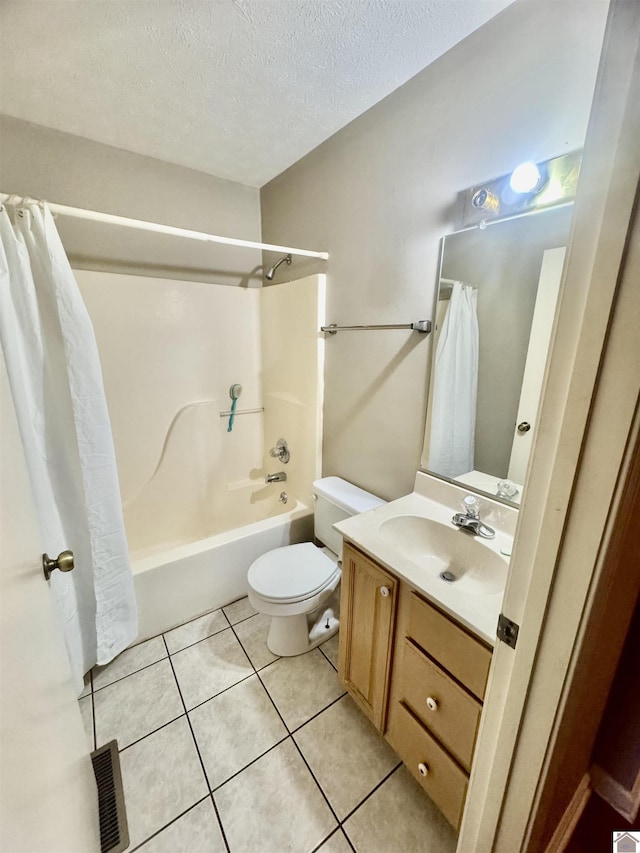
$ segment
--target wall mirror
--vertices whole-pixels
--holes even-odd
[[[574,206],[570,203],[462,230],[443,237],[441,245],[438,286],[436,291],[434,347],[421,469],[518,506],[521,500],[557,302],[565,251]]]

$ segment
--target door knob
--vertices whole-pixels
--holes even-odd
[[[427,764],[421,762],[421,763],[418,764],[418,770],[421,776],[425,777],[427,776],[429,772],[429,768]]]
[[[74,569],[74,556],[72,551],[68,550],[65,550],[60,553],[56,559],[52,559],[45,553],[42,557],[43,569],[46,580],[49,580],[53,570],[58,569],[63,572],[68,572]]]
[[[380,589],[380,593],[382,597],[387,598],[385,597],[389,597],[390,593],[389,587],[383,586]]]
[[[531,427],[530,423],[524,421],[517,425],[517,429],[519,433],[524,433],[528,432],[531,428]]]

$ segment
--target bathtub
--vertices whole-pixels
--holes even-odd
[[[221,607],[247,594],[247,571],[253,560],[269,550],[289,544],[310,541],[313,537],[313,511],[305,504],[298,502],[290,511],[190,543],[167,548],[151,554],[148,549],[130,554],[138,605],[139,635],[137,642],[159,634],[211,610]]]

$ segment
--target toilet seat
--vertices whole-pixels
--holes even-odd
[[[308,542],[278,548],[266,553],[254,561],[248,571],[248,583],[251,591],[265,602],[286,604],[304,601],[316,595],[340,577],[341,571],[334,559],[312,543]]]

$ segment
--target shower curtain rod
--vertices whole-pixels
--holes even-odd
[[[16,194],[0,193],[0,203],[8,201],[11,197],[21,199],[23,203],[47,204],[52,213],[70,217],[89,220],[119,226],[163,234],[206,242],[227,244],[244,248],[252,248],[326,260],[330,257],[327,252],[319,252],[222,236],[186,229],[79,208],[68,206],[20,196]]]

